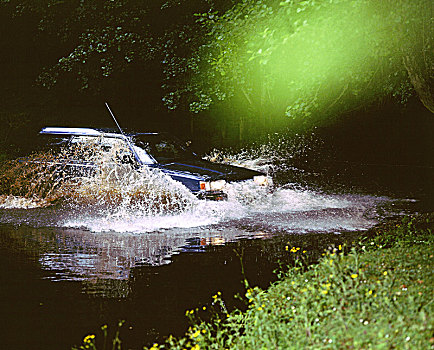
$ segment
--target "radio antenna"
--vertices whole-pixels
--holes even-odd
[[[109,112],[117,126],[121,134],[127,142],[130,149],[134,155],[135,158],[139,164],[143,165],[143,163],[139,157],[133,146],[130,141],[130,140],[124,133],[116,119],[114,115],[107,102],[105,102],[105,104]]]

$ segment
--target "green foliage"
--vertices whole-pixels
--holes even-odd
[[[70,1],[48,0],[41,1],[27,0],[5,0],[0,3],[0,9],[11,17],[28,19],[28,25],[35,25],[35,34],[39,34],[48,44],[55,42],[61,56],[51,57],[51,61],[56,60],[54,64],[48,65],[38,77],[38,81],[41,85],[49,88],[61,82],[78,80],[80,89],[99,89],[111,78],[118,78],[125,72],[139,69],[145,73],[153,73],[160,68],[157,63],[164,60],[168,49],[182,55],[177,49],[178,43],[188,45],[189,39],[183,31],[192,20],[195,11],[206,11],[214,4],[210,0],[159,0],[155,1],[127,0],[108,1],[104,0],[79,0]]]
[[[433,60],[432,47],[433,29],[431,0],[372,1],[366,0],[242,0],[238,1],[180,0],[165,0],[148,2],[137,0],[98,1],[20,0],[2,0],[0,7],[13,17],[27,18],[48,43],[58,41],[60,56],[52,66],[47,66],[37,80],[46,88],[72,77],[78,80],[82,89],[90,88],[99,89],[104,82],[132,68],[144,70],[157,67],[150,62],[161,62],[164,96],[163,101],[169,109],[183,108],[197,113],[227,101],[230,109],[241,115],[272,121],[272,116],[284,116],[293,121],[328,116],[354,109],[392,94],[404,102],[415,90],[427,107],[434,110],[432,98]]]
[[[81,82],[81,88],[86,89],[92,81],[109,77],[116,73],[124,72],[133,61],[145,64],[152,59],[154,54],[153,39],[147,22],[149,9],[141,2],[124,0],[115,2],[111,1],[98,2],[92,1],[82,1],[66,16],[62,15],[58,17],[50,11],[49,15],[43,17],[45,22],[42,30],[63,28],[58,34],[62,39],[67,41],[71,38],[76,44],[69,54],[59,59],[57,64],[43,72],[39,77],[39,82],[44,86],[49,87],[56,82],[62,72],[73,72]],[[49,19],[56,18],[61,18],[64,23],[57,23]],[[61,2],[56,5],[70,8],[70,4]]]
[[[150,7],[145,2],[136,0],[102,1],[60,1],[50,0],[42,1],[20,0],[10,0],[6,6],[14,17],[33,18],[37,20],[37,30],[40,35],[50,42],[56,40],[66,54],[51,66],[47,66],[39,76],[38,81],[41,85],[49,88],[65,78],[65,73],[79,81],[80,88],[85,89],[90,88],[98,89],[105,79],[129,69],[132,63],[141,64],[146,68],[146,63],[154,58],[154,38],[150,31]]]
[[[243,0],[224,13],[209,12],[197,14],[197,21],[207,33],[207,40],[198,46],[189,58],[178,59],[167,72],[171,77],[167,86],[168,96],[177,95],[177,101],[169,99],[172,104],[182,99],[182,93],[192,112],[200,112],[225,99],[230,99],[231,103],[250,115],[285,115],[293,120],[324,116],[328,116],[364,106],[385,96],[395,95],[405,100],[415,87],[410,75],[411,70],[404,62],[404,57],[415,57],[419,78],[432,76],[432,19],[430,14],[431,2],[424,0],[379,1],[357,0],[315,0],[304,1],[288,0],[280,2],[263,0]],[[179,82],[182,78],[186,82],[179,92]]]
[[[405,217],[399,222],[392,222],[378,229],[370,236],[360,241],[360,244],[364,250],[380,248],[388,248],[396,246],[401,247],[407,247],[417,245],[431,245],[434,243],[433,228],[434,215],[426,214],[415,217]]]

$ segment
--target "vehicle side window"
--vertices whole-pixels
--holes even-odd
[[[161,135],[155,134],[141,134],[136,137],[134,141],[136,145],[144,150],[148,155],[148,156],[154,160],[153,163],[156,161],[165,163],[179,159],[186,159],[191,158],[196,156],[191,151],[187,150],[183,144],[179,142],[174,138],[166,137],[161,137]]]
[[[155,147],[158,154],[161,157],[173,159],[177,158],[178,153],[178,149],[176,148],[174,144],[165,140],[161,140],[160,142],[155,144]]]

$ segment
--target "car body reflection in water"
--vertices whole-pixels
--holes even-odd
[[[169,230],[162,232],[140,234],[118,233],[113,232],[105,233],[93,233],[88,231],[76,229],[44,228],[33,228],[22,226],[11,230],[6,227],[4,234],[9,235],[11,240],[18,249],[35,257],[43,269],[47,272],[44,278],[54,282],[63,281],[80,281],[84,293],[117,298],[126,298],[130,292],[129,280],[132,268],[142,266],[157,266],[170,263],[172,255],[182,252],[203,252],[208,245],[221,245],[246,235],[236,230],[219,231],[202,229],[197,232],[185,230]],[[258,237],[263,238],[264,233],[258,233]],[[251,237],[256,235],[252,232]]]
[[[181,249],[182,252],[198,252],[205,251],[207,246],[220,246],[224,245],[229,242],[232,242],[239,238],[256,239],[264,239],[273,237],[273,233],[257,232],[246,233],[245,231],[241,232],[242,231],[235,233],[233,231],[231,235],[227,234],[227,231],[224,235],[214,232],[214,234],[210,232],[210,236],[204,236],[201,232],[201,235],[196,237],[186,239],[186,244]]]

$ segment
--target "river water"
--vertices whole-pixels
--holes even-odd
[[[314,260],[327,247],[355,240],[361,232],[384,220],[418,210],[425,205],[423,191],[394,194],[386,191],[336,186],[336,191],[289,181],[279,183],[272,192],[248,183],[229,186],[229,201],[216,202],[198,200],[182,188],[168,181],[163,183],[174,188],[165,196],[164,206],[155,206],[155,201],[163,199],[147,188],[145,199],[139,202],[128,187],[124,183],[114,191],[103,190],[105,185],[97,182],[75,190],[74,200],[47,205],[42,201],[14,196],[2,196],[0,203],[0,259],[1,345],[6,349],[69,349],[89,333],[101,334],[100,327],[106,323],[113,333],[119,320],[126,320],[120,334],[127,347],[135,349],[171,334],[180,335],[189,326],[184,311],[210,304],[214,293],[221,291],[229,307],[242,307],[242,303],[232,296],[243,293],[243,277],[251,284],[265,287],[276,278],[274,269],[291,262],[291,255],[285,247],[297,246],[308,252]],[[108,200],[107,192],[116,192],[115,201]],[[245,271],[242,276],[241,260]],[[387,175],[385,181],[393,182]]]

